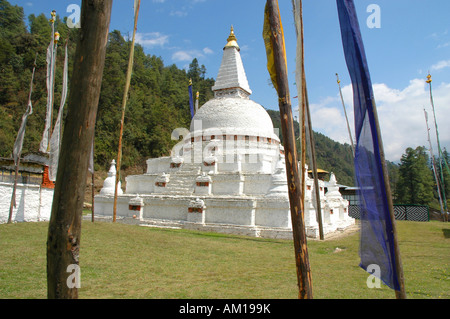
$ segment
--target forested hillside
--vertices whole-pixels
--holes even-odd
[[[25,111],[29,92],[29,87],[34,61],[37,53],[36,73],[32,98],[33,115],[29,117],[25,136],[23,153],[37,151],[44,127],[47,94],[46,89],[46,50],[51,38],[51,28],[47,18],[43,15],[37,16],[31,15],[27,18],[29,27],[27,28],[22,7],[12,6],[5,0],[0,0],[0,156],[9,157],[12,152],[14,142],[21,122],[22,116]],[[65,41],[69,38],[69,55],[73,56],[75,48],[75,43],[76,32],[68,29],[58,16],[56,22],[61,39],[58,51],[58,59],[55,86],[55,101],[59,101],[62,82],[62,66],[64,55],[63,49]]]
[[[166,66],[161,58],[146,54],[140,45],[136,45],[133,74],[125,118],[123,150],[123,168],[138,164],[143,164],[146,158],[168,155],[172,147],[177,142],[171,140],[171,133],[176,128],[189,127],[190,119],[188,87],[190,78],[193,82],[193,90],[200,92],[200,105],[214,97],[211,88],[214,84],[214,79],[205,78],[206,70],[205,66],[199,65],[197,59],[193,60],[188,70],[182,70],[173,65]],[[28,98],[29,86],[35,57],[37,53],[37,66],[32,97],[34,113],[29,118],[26,129],[26,135],[22,154],[38,151],[44,127],[47,95],[46,82],[46,51],[51,38],[50,15],[28,16],[28,28],[26,22],[22,7],[10,5],[7,0],[0,0],[0,157],[10,157]],[[111,161],[117,154],[123,93],[130,49],[130,41],[125,40],[119,31],[113,30],[109,37],[101,94],[97,119],[95,143],[95,159],[96,169],[107,170]],[[73,64],[72,58],[75,52],[77,29],[71,29],[57,16],[55,24],[57,30],[61,35],[57,55],[55,87],[55,105],[53,118],[56,119],[61,95],[64,49],[64,44],[68,40],[69,54],[69,66]],[[69,82],[72,67],[69,67]]]

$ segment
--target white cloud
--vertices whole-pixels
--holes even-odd
[[[244,45],[240,45],[241,52],[244,51],[248,51],[250,50],[250,46],[246,44],[242,44]]]
[[[373,87],[386,158],[391,161],[397,162],[408,147],[424,146],[429,147],[427,136],[424,107],[429,115],[429,123],[433,149],[437,150],[436,141],[436,135],[428,87],[423,79],[415,79],[410,81],[408,86],[401,90],[391,88],[385,84],[374,84]],[[343,109],[340,97],[336,95],[335,97],[329,97],[315,104],[310,104],[313,129],[320,132],[341,143],[350,143]],[[446,121],[450,116],[450,84],[443,83],[433,87],[433,95],[441,147],[450,149],[450,126],[446,125]],[[354,129],[353,96],[351,85],[346,85],[342,90],[353,137],[355,140]]]
[[[194,52],[190,51],[176,51],[172,56],[172,60],[176,61],[177,62],[186,61],[190,61],[194,59],[195,57],[195,56]]]
[[[206,46],[203,50],[203,53],[206,54],[213,54],[214,52],[214,51],[207,47]]]
[[[433,39],[436,42],[438,42],[438,44],[436,48],[439,49],[447,47],[450,45],[450,43],[448,40],[448,30],[446,30],[442,32],[435,32],[430,35],[429,38]]]
[[[170,11],[169,15],[172,16],[181,18],[184,17],[188,16],[189,12],[193,9],[196,4],[205,2],[208,0],[188,0],[186,4],[182,6],[178,6],[177,10],[174,10]],[[154,2],[158,2],[162,3],[167,1],[165,0],[154,0]]]
[[[340,97],[336,96],[337,97],[328,97],[322,100],[318,103],[311,103],[310,106],[312,125],[313,130],[320,132],[325,135],[338,142],[350,144],[350,140],[347,128],[345,116]],[[349,121],[353,113],[349,113],[348,105],[346,108]],[[298,116],[297,112],[294,116]],[[352,122],[350,123],[353,128]]]
[[[440,61],[432,66],[431,69],[432,70],[436,71],[439,70],[449,67],[450,67],[450,60],[442,60],[444,61]]]
[[[213,54],[214,52],[210,49],[206,47],[202,51],[198,50],[182,50],[175,52],[172,56],[172,60],[176,62],[188,61],[192,61],[195,58],[201,58],[209,54]]]
[[[147,48],[157,46],[164,46],[169,40],[169,36],[161,34],[162,33],[156,32],[152,32],[150,33],[136,33],[136,42]]]
[[[170,16],[183,17],[187,16],[188,14],[186,10],[175,10],[177,11],[172,11],[170,12]]]
[[[439,44],[437,47],[438,49],[443,48],[450,46],[450,42],[444,42],[446,43]]]
[[[377,103],[394,103],[399,101],[402,99],[402,95],[400,91],[398,90],[393,89],[389,88],[386,84],[374,84],[373,87],[375,93],[376,91],[376,99]]]
[[[311,104],[310,106],[312,121],[312,126],[314,131],[318,131],[331,138],[336,141],[344,143],[350,144],[350,140],[347,129],[345,116],[342,109],[333,106],[338,103],[338,99],[336,98],[332,106],[327,104]],[[328,123],[339,123],[344,125],[337,126],[331,125]],[[328,99],[329,102],[332,101]]]

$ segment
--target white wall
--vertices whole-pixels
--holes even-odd
[[[28,222],[47,221],[50,219],[52,202],[54,189],[46,189],[42,188],[38,185],[31,185],[17,184],[16,193],[16,208],[13,209],[12,222]],[[13,188],[13,184],[7,183],[0,183],[0,223],[5,223],[8,221],[11,199]]]
[[[167,173],[170,167],[171,159],[170,157],[161,157],[163,158],[159,158],[151,159],[147,160],[147,174],[159,174],[164,172]]]
[[[155,192],[155,182],[159,174],[147,174],[145,175],[135,175],[126,177],[126,194],[151,194]]]

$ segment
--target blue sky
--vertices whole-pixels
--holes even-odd
[[[424,113],[424,106],[430,114],[433,148],[437,152],[428,88],[425,82],[428,71],[433,75],[433,92],[439,128],[441,146],[450,150],[450,126],[446,123],[450,116],[450,25],[448,15],[450,11],[450,0],[355,0],[377,103],[386,156],[389,160],[398,161],[407,147],[428,146]],[[262,31],[265,0],[142,0],[138,26],[137,40],[145,49],[147,53],[162,57],[166,65],[176,64],[179,68],[186,68],[194,57],[207,67],[207,76],[216,78],[220,65],[223,49],[232,24],[238,40],[244,65],[253,94],[251,98],[268,109],[278,109],[276,92],[269,85]],[[313,125],[313,129],[322,133],[337,141],[350,143],[335,74],[339,73],[348,114],[353,128],[352,91],[343,52],[335,0],[303,0],[305,44],[305,66]],[[296,43],[291,1],[280,0],[280,10],[285,32],[291,96],[297,95],[294,83]],[[26,15],[43,13],[49,15],[54,8],[61,17],[69,16],[75,12],[66,12],[70,4],[82,5],[80,0],[10,0],[10,2],[24,7]],[[119,29],[124,36],[132,34],[133,22],[133,0],[114,0],[110,30]],[[380,28],[369,28],[366,22],[373,12],[366,12],[370,4],[376,4],[380,10]],[[295,112],[297,102],[294,98],[292,104]]]

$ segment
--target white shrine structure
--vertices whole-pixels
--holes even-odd
[[[191,122],[190,130],[176,130],[175,137],[182,136],[182,141],[175,146],[170,157],[165,157],[147,160],[147,174],[126,177],[126,192],[119,189],[117,201],[117,218],[158,227],[173,227],[260,237],[292,239],[291,219],[283,148],[275,132],[271,118],[262,106],[249,99],[251,92],[241,58],[239,47],[232,29],[223,53],[222,63],[213,89],[215,97],[199,108]],[[343,229],[355,223],[354,219],[348,216],[348,201],[342,199],[333,173],[325,194],[325,181],[319,181],[324,234]],[[100,194],[95,197],[95,217],[112,218],[113,212],[116,168],[114,160]],[[319,237],[319,230],[313,198],[314,184],[313,179],[307,178],[305,188],[305,223],[308,237]]]

